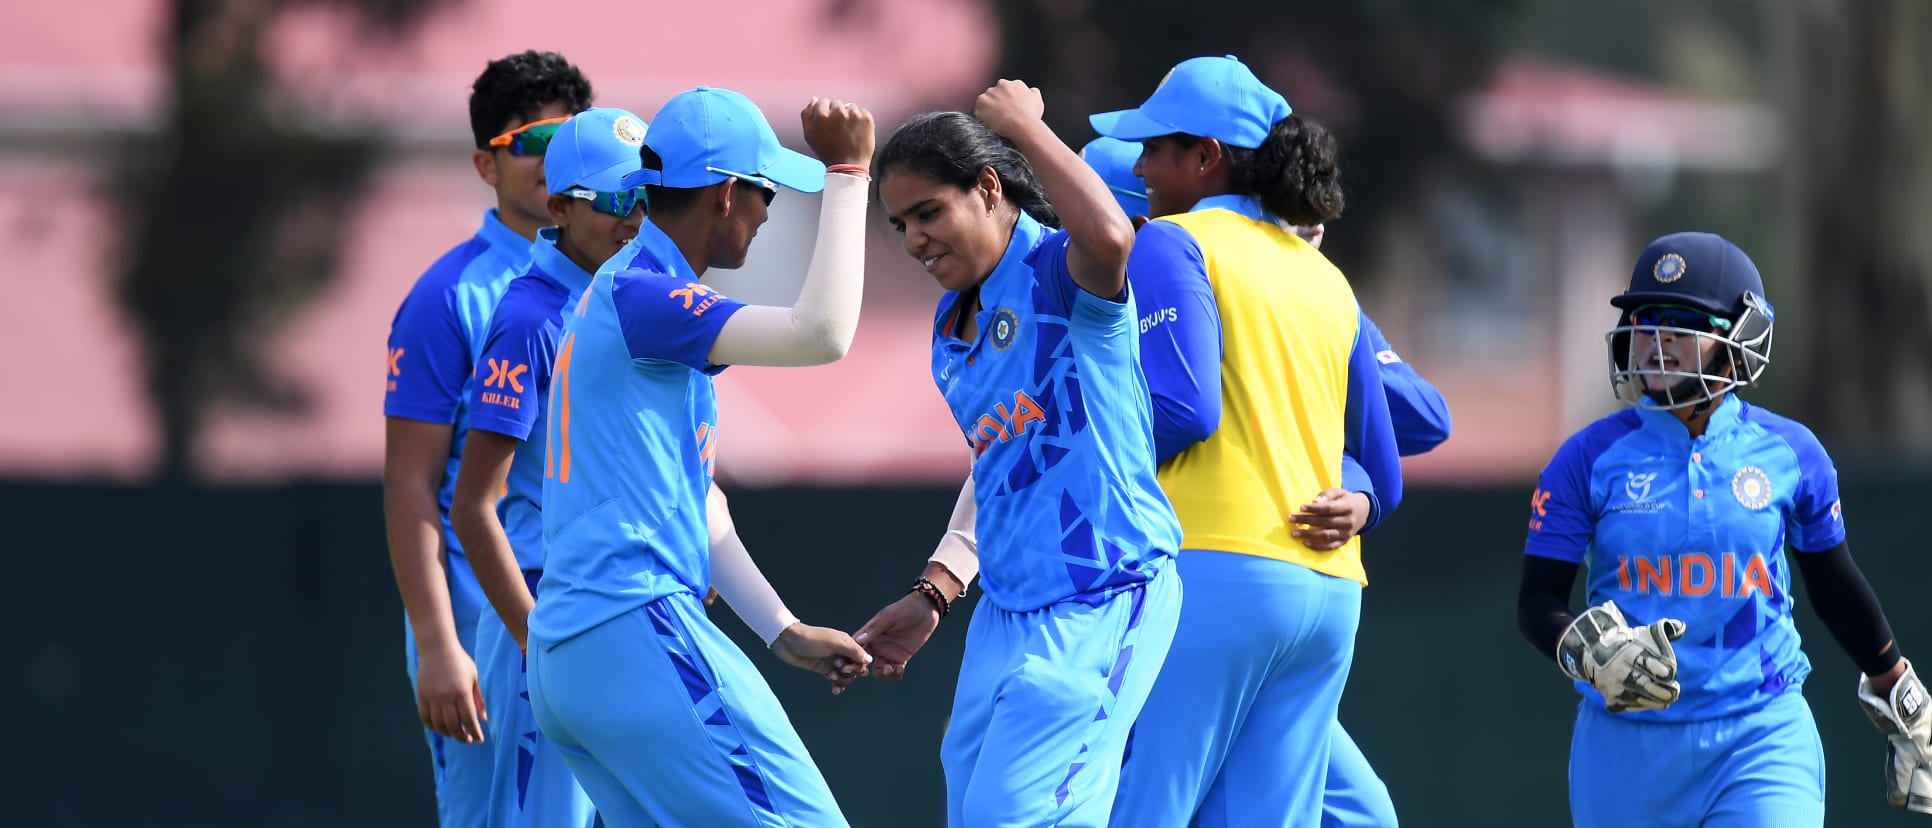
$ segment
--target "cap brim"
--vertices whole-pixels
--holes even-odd
[[[1732,312],[1732,308],[1722,307],[1715,307],[1703,297],[1667,291],[1644,291],[1642,292],[1627,292],[1613,297],[1610,302],[1613,307],[1623,310],[1630,310],[1648,305],[1663,304],[1682,305],[1699,309],[1714,314],[1724,315]]]
[[[1090,115],[1090,125],[1101,135],[1125,141],[1140,141],[1182,132],[1175,127],[1155,121],[1138,108]]]
[[[641,168],[623,176],[619,183],[621,189],[627,190],[649,185],[661,185],[663,181],[662,173],[656,170]]]
[[[758,173],[783,187],[804,193],[818,193],[824,189],[827,169],[823,163],[806,155],[781,147],[779,157],[770,165]]]

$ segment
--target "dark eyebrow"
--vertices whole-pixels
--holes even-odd
[[[906,209],[897,213],[887,214],[888,221],[903,223],[903,217],[918,212],[936,200],[929,198],[920,201],[912,205]]]

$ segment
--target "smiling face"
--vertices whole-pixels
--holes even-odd
[[[561,194],[549,196],[548,209],[552,223],[560,228],[558,247],[569,259],[591,273],[635,237],[646,211],[641,201],[626,217],[621,218],[595,209],[589,200]]]
[[[1017,213],[1003,203],[1000,179],[990,168],[984,169],[974,187],[964,189],[947,185],[927,175],[902,168],[890,168],[882,174],[879,184],[880,201],[892,226],[902,234],[906,251],[946,290],[963,291],[976,286],[992,272],[1004,254]]]
[[[1151,216],[1157,217],[1187,212],[1201,199],[1209,195],[1210,174],[1219,157],[1218,145],[1210,140],[1191,141],[1181,136],[1163,136],[1144,141],[1141,155],[1133,170],[1145,180]]]

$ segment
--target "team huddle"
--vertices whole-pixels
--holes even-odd
[[[758,668],[705,614],[719,597],[786,663],[822,675],[837,693],[861,678],[897,679],[975,579],[984,592],[972,614],[941,756],[950,826],[1396,826],[1389,790],[1338,720],[1366,583],[1360,539],[1401,506],[1401,457],[1429,451],[1450,436],[1443,397],[1398,356],[1318,246],[1343,207],[1335,139],[1231,56],[1182,61],[1138,107],[1090,116],[1098,138],[1076,153],[1045,125],[1041,90],[1003,79],[963,111],[915,115],[877,146],[872,114],[854,103],[814,97],[799,114],[808,155],[783,147],[760,108],[738,92],[703,86],[673,96],[649,118],[593,103],[590,83],[559,54],[526,52],[492,62],[471,89],[474,167],[498,197],[479,231],[424,272],[398,310],[389,339],[384,506],[392,561],[407,612],[407,665],[431,754],[441,826],[845,826],[839,804]],[[1639,255],[1608,342],[1613,390],[1629,407],[1572,435],[1541,475],[1534,497],[1517,613],[1522,632],[1582,693],[1570,761],[1571,811],[1578,826],[1821,826],[1825,815],[1821,739],[1799,688],[1810,669],[1792,623],[1789,559],[1803,572],[1821,619],[1862,672],[1856,698],[1888,740],[1886,793],[1892,806],[1932,814],[1932,712],[1848,548],[1831,460],[1807,428],[1737,398],[1767,367],[1774,314],[1755,266],[1735,244],[1706,233],[1660,237]],[[907,590],[853,634],[800,622],[757,567],[713,478],[721,443],[713,377],[733,364],[804,368],[842,359],[858,327],[867,223],[874,206],[944,293],[932,317],[931,373],[973,461],[950,520]],[[708,270],[739,268],[781,190],[821,194],[818,234],[791,307],[742,304],[704,283]],[[1589,606],[1574,614],[1569,594],[1583,569]]]

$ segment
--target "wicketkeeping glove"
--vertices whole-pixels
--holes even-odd
[[[1591,684],[1605,697],[1606,707],[1611,713],[1663,709],[1678,699],[1681,689],[1677,679],[1677,662],[1671,642],[1683,636],[1686,626],[1678,619],[1663,619],[1641,628],[1631,628],[1613,602],[1606,602],[1579,615],[1561,637],[1557,652],[1560,669],[1570,678]]]
[[[1886,698],[1873,693],[1869,677],[1861,676],[1858,688],[1858,697],[1865,715],[1889,738],[1885,772],[1887,802],[1894,808],[1932,814],[1932,769],[1928,769],[1928,759],[1932,759],[1932,711],[1927,711],[1928,699],[1926,690],[1908,661],[1905,670]]]

